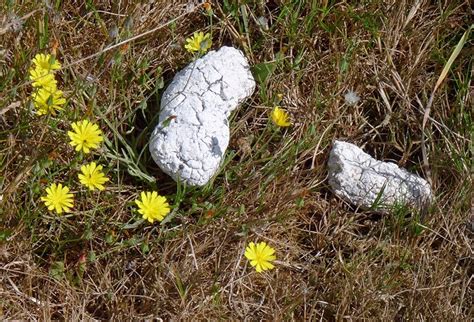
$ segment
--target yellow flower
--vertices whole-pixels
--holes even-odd
[[[34,65],[29,70],[30,80],[34,81],[33,82],[33,87],[42,87],[51,89],[56,87],[56,81],[52,72],[61,68],[60,62],[56,61],[55,57],[48,54],[37,54],[32,61]]]
[[[63,105],[67,102],[63,96],[63,92],[57,89],[55,85],[51,88],[44,87],[40,89],[36,92],[32,94],[34,105],[37,110],[37,115],[43,115],[49,113],[55,115],[56,110],[63,110],[62,104]]]
[[[274,265],[270,262],[276,259],[274,254],[275,250],[269,246],[264,242],[256,243],[250,242],[246,249],[245,253],[245,257],[249,260],[251,265],[255,267],[257,272],[261,272],[265,270],[273,269]]]
[[[53,183],[50,187],[46,188],[47,195],[45,197],[41,197],[42,202],[43,201],[50,211],[55,210],[59,215],[63,212],[69,212],[73,205],[73,195],[67,186],[63,187],[61,183],[57,184]]]
[[[33,81],[32,86],[35,87],[53,89],[51,88],[56,88],[57,81],[55,79],[53,74],[47,70],[40,68],[31,68],[29,71],[30,76],[30,80],[32,80]]]
[[[289,114],[284,110],[277,106],[272,110],[271,114],[271,118],[274,123],[278,126],[283,127],[287,127],[291,125],[290,121],[289,120]]]
[[[70,145],[75,146],[75,150],[78,151],[82,150],[86,154],[90,152],[90,149],[94,149],[98,147],[99,143],[103,141],[102,132],[97,125],[87,120],[83,120],[81,121],[75,122],[71,125],[74,131],[68,131],[68,135],[71,140]]]
[[[195,32],[192,37],[186,39],[187,44],[185,45],[185,49],[192,53],[195,52],[204,53],[208,51],[210,49],[212,42],[210,38],[210,34],[208,33],[204,34],[203,32]]]
[[[141,200],[135,200],[135,202],[139,208],[138,212],[142,215],[143,219],[147,219],[151,224],[155,220],[162,221],[165,216],[170,212],[170,208],[168,203],[165,197],[161,196],[155,191],[151,192],[141,192]]]
[[[95,190],[96,188],[100,190],[104,190],[106,188],[102,185],[109,180],[103,173],[102,170],[103,169],[102,165],[97,165],[94,161],[89,164],[81,166],[81,170],[82,174],[77,174],[81,184],[85,185],[87,187],[91,190]]]
[[[35,65],[37,69],[42,69],[48,71],[48,72],[52,70],[57,70],[61,68],[61,64],[56,60],[54,56],[52,56],[49,54],[36,54],[34,59],[32,61]]]

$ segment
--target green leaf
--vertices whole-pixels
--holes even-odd
[[[147,242],[143,242],[141,245],[141,249],[142,253],[146,254],[148,253],[150,249],[149,246]]]
[[[269,78],[276,69],[277,65],[277,62],[273,61],[275,62],[266,62],[257,64],[252,67],[252,71],[257,81],[262,84],[263,83]]]
[[[422,234],[425,229],[425,227],[418,222],[416,221],[415,220],[412,224],[412,231],[414,235],[419,236]]]
[[[53,278],[59,281],[60,281],[64,278],[65,274],[65,269],[64,262],[62,261],[55,261],[51,266],[49,270],[49,275]]]
[[[83,234],[83,238],[86,240],[92,240],[93,238],[93,234],[92,230],[90,226],[87,226]]]
[[[12,230],[8,229],[5,229],[0,231],[0,241],[6,241],[12,234]]]
[[[88,262],[94,262],[96,259],[96,253],[94,251],[90,251],[88,254]]]
[[[160,76],[156,78],[155,85],[155,90],[159,90],[163,88],[164,86],[164,80],[163,76]]]
[[[471,25],[465,32],[461,38],[458,43],[444,67],[435,85],[433,92],[435,92],[437,88],[438,88],[445,78],[449,71],[454,61],[457,57],[461,51],[465,44],[469,38],[469,35],[471,31],[474,27],[474,25]]]
[[[132,246],[134,246],[138,244],[139,242],[135,237],[131,237],[130,239],[124,241],[124,244],[129,247]]]
[[[105,239],[106,243],[111,244],[115,243],[114,242],[114,237],[111,233],[107,233],[105,237]]]
[[[127,223],[122,226],[121,229],[127,230],[130,229],[135,229],[141,225],[144,221],[143,219],[139,219],[139,220],[134,221],[131,223]]]
[[[161,127],[164,128],[168,127],[173,119],[176,119],[176,116],[172,115],[162,122]]]
[[[297,207],[301,208],[302,207],[304,206],[304,198],[300,197],[296,199],[296,203]]]

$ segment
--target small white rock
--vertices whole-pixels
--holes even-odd
[[[261,16],[257,18],[257,23],[263,30],[267,31],[269,30],[268,19],[265,17]]]
[[[333,148],[330,154],[328,165],[329,169],[329,184],[336,195],[344,199],[357,206],[364,208],[370,208],[377,202],[377,210],[387,210],[397,204],[403,203],[415,207],[420,207],[430,201],[432,197],[431,188],[427,181],[418,176],[398,167],[395,163],[379,161],[373,158],[358,147],[350,143],[339,141],[335,141]],[[380,195],[380,199],[376,200]]]
[[[8,19],[7,24],[12,32],[17,33],[23,29],[23,21],[19,16],[14,13],[10,13],[8,16]]]
[[[345,102],[349,105],[353,105],[357,104],[360,100],[360,98],[358,94],[354,91],[350,90],[349,91],[348,90],[344,96]]]
[[[204,186],[218,170],[223,156],[228,146],[230,134],[227,117],[239,104],[253,93],[255,88],[255,82],[250,70],[249,64],[241,51],[231,47],[223,47],[216,51],[212,51],[201,58],[190,64],[177,74],[162,96],[159,122],[152,134],[150,140],[149,149],[154,160],[161,169],[175,180],[180,181],[192,186]]]

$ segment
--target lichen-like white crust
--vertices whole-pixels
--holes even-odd
[[[328,163],[329,171],[329,183],[335,194],[355,205],[366,209],[375,206],[379,210],[387,210],[397,204],[404,204],[416,207],[418,208],[430,201],[432,197],[431,189],[427,181],[416,175],[410,173],[404,169],[398,167],[395,163],[379,161],[373,158],[358,147],[350,143],[339,141],[335,141]]]
[[[217,171],[228,145],[230,135],[227,117],[239,104],[253,93],[255,89],[255,82],[250,70],[249,64],[241,51],[231,47],[223,47],[216,51],[212,51],[201,58],[190,64],[177,74],[162,96],[159,122],[151,136],[149,147],[153,159],[161,169],[175,180],[194,186],[201,186],[206,184]]]

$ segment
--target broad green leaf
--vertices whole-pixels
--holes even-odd
[[[257,64],[252,67],[252,71],[257,81],[262,84],[263,83],[267,80],[276,69],[277,65],[277,62],[273,61],[275,62],[266,62]]]

